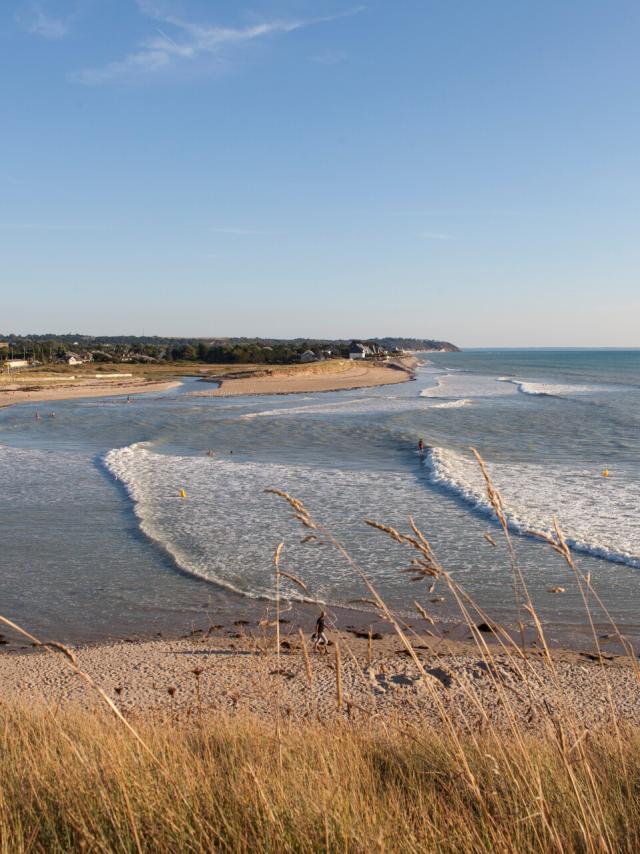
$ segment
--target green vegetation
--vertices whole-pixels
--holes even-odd
[[[76,334],[52,335],[0,336],[0,362],[9,358],[24,359],[46,365],[63,363],[75,358],[79,362],[105,363],[156,363],[193,362],[208,364],[291,364],[299,362],[302,354],[311,349],[319,358],[348,357],[351,342],[343,340],[296,339],[288,340],[257,338],[173,338],[121,336],[94,337]],[[385,349],[456,349],[453,345],[441,341],[394,338],[365,341]]]

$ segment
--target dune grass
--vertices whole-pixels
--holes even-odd
[[[609,737],[589,738],[570,772],[557,742],[534,740],[513,743],[492,735],[462,741],[480,796],[470,786],[450,741],[443,732],[422,732],[418,727],[409,737],[390,728],[367,732],[344,724],[316,725],[281,729],[278,746],[273,728],[246,717],[207,719],[192,727],[175,727],[164,722],[140,723],[139,731],[157,761],[112,719],[98,715],[2,709],[0,716],[2,730],[0,823],[3,851],[240,851],[244,852],[387,851],[409,852],[512,851],[640,851],[640,738],[627,732],[622,753]]]

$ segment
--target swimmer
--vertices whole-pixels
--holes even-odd
[[[423,439],[421,438],[418,443],[418,452],[422,453],[424,451],[425,447],[425,445]]]

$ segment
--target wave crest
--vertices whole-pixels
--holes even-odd
[[[598,471],[560,466],[549,467],[524,463],[500,463],[487,466],[502,497],[510,526],[523,534],[533,530],[552,534],[553,517],[557,518],[570,546],[576,550],[619,563],[640,568],[640,544],[637,525],[637,496],[640,490],[640,482],[629,473],[621,472],[618,478],[603,478]],[[433,448],[428,454],[431,480],[452,492],[477,509],[492,515],[493,511],[487,498],[483,475],[473,457],[443,448]]]

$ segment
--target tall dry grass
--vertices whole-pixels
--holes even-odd
[[[460,742],[483,802],[467,784],[456,752],[445,732],[419,731],[413,739],[390,728],[367,732],[344,724],[299,726],[282,730],[277,751],[273,728],[245,717],[208,719],[192,729],[143,722],[138,730],[152,752],[144,751],[115,720],[95,715],[1,709],[2,730],[0,819],[1,851],[288,852],[345,851],[443,852],[640,851],[640,737],[628,732],[622,756],[610,738],[588,740],[570,775],[556,743],[531,739],[515,742],[490,734]],[[592,801],[597,794],[598,824],[585,825],[584,803]],[[167,773],[160,773],[150,753],[159,756]]]
[[[71,650],[50,644],[104,701],[105,714],[0,707],[0,851],[177,851],[302,852],[311,851],[490,852],[634,852],[640,850],[640,734],[620,721],[610,693],[610,725],[595,732],[584,727],[565,689],[518,561],[499,493],[479,455],[488,495],[510,552],[518,628],[513,632],[495,622],[448,573],[427,538],[411,518],[405,532],[371,519],[368,524],[396,543],[404,556],[402,569],[415,584],[411,598],[431,640],[440,632],[425,603],[438,585],[447,588],[472,636],[501,711],[499,729],[470,683],[461,683],[469,706],[476,714],[475,724],[452,716],[442,698],[442,686],[428,671],[418,647],[424,637],[390,609],[364,570],[298,499],[270,489],[289,504],[311,543],[323,542],[334,548],[360,580],[372,606],[397,634],[440,721],[429,729],[419,720],[368,717],[350,725],[351,701],[342,677],[343,654],[355,663],[366,685],[373,665],[370,640],[366,662],[358,662],[344,634],[335,645],[336,717],[331,721],[292,726],[280,708],[280,691],[275,691],[275,727],[248,717],[213,717],[202,710],[198,690],[198,714],[187,727],[171,721],[136,720],[125,716],[78,664]],[[571,582],[579,587],[599,664],[603,664],[592,608],[611,619],[589,576],[582,573],[556,523],[552,534],[538,534],[565,565]],[[283,578],[308,592],[304,579],[282,567],[283,544],[274,553],[276,673],[280,674],[280,611]],[[507,665],[539,718],[535,737],[527,727],[500,675]],[[525,623],[535,631],[543,669],[535,665],[525,640]],[[555,689],[553,705],[539,702],[543,672]],[[314,685],[313,666],[304,642],[301,649],[307,686]],[[493,644],[478,627],[480,620],[492,626]],[[631,648],[611,620],[615,634],[629,652]]]

